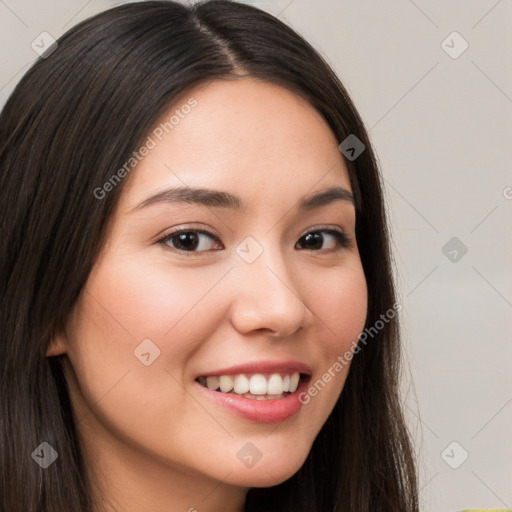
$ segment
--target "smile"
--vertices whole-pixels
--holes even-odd
[[[250,399],[261,400],[268,400],[284,398],[290,394],[295,392],[299,384],[300,376],[300,372],[295,372],[286,374],[274,373],[267,375],[259,373],[253,374],[221,375],[217,376],[199,377],[197,382],[213,391],[219,391],[223,393],[240,395]]]
[[[210,373],[206,375],[199,375],[195,380],[205,394],[217,404],[243,418],[260,423],[268,423],[282,421],[296,414],[300,410],[302,405],[298,398],[299,392],[306,387],[311,377],[310,369],[304,365],[290,364],[279,365],[275,364],[254,364]]]

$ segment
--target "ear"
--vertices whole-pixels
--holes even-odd
[[[46,357],[51,357],[60,355],[66,353],[67,349],[66,341],[67,341],[64,333],[60,333],[51,340],[46,353]]]

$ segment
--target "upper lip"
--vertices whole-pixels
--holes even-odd
[[[202,377],[226,375],[248,374],[263,373],[292,373],[297,372],[309,375],[312,373],[311,367],[307,364],[299,361],[288,360],[286,361],[256,361],[201,373],[195,377]]]

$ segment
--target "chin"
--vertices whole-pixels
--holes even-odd
[[[233,472],[227,480],[230,484],[246,487],[271,487],[282,483],[292,477],[301,467],[304,463],[309,453],[309,450],[277,450],[271,450],[269,455],[265,456],[265,454],[251,467],[245,467],[241,463]]]
[[[261,488],[272,487],[280,484],[292,477],[299,469],[302,465],[294,466],[293,467],[281,468],[278,470],[272,466],[266,467],[262,467],[257,470],[238,471],[237,473],[230,476],[226,481],[231,484],[242,487],[250,487]]]

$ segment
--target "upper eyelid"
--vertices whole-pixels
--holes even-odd
[[[220,236],[215,231],[211,231],[205,228],[191,227],[186,227],[182,228],[178,228],[160,237],[160,239],[175,235],[184,232],[196,232],[210,236],[220,240]],[[349,236],[349,234],[342,228],[338,226],[334,227],[330,225],[320,225],[318,226],[314,226],[304,231],[299,237],[299,238],[303,236],[312,232],[319,231],[337,231]]]
[[[216,241],[222,243],[220,237],[216,233],[203,228],[190,227],[178,228],[163,236],[156,241],[163,244],[172,237],[181,233],[194,232],[209,236]],[[312,232],[327,232],[332,231],[337,232],[344,236],[348,242],[352,242],[352,237],[343,229],[339,227],[321,225],[309,228],[300,235],[299,239]],[[196,252],[200,253],[209,251],[190,251],[190,253]]]

